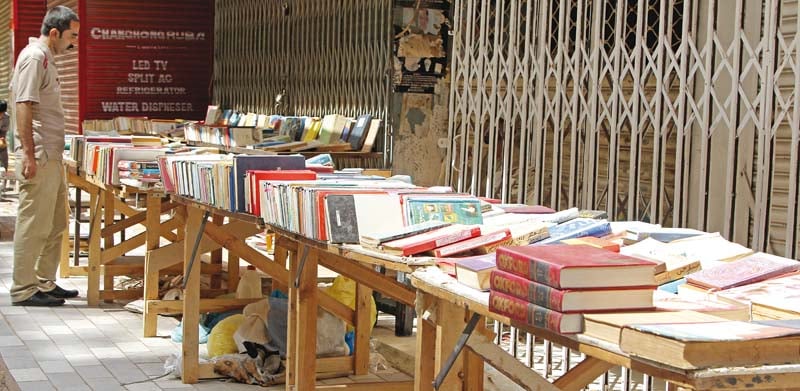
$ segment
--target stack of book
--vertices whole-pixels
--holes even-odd
[[[119,180],[121,184],[141,188],[147,188],[161,185],[161,178],[159,166],[156,160],[119,160],[117,167],[119,171]]]
[[[491,286],[489,304],[490,311],[506,316],[515,321],[565,334],[583,332],[583,313],[616,311],[653,308],[653,292],[655,288],[654,263],[591,246],[557,244],[546,246],[524,246],[500,247],[496,254],[497,270],[493,271],[490,278]]]

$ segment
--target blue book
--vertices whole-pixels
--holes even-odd
[[[609,222],[605,220],[600,220],[588,218],[577,218],[548,228],[550,237],[541,241],[534,243],[534,245],[540,245],[557,243],[563,240],[588,236],[601,237],[611,233],[611,228]]]
[[[669,282],[663,284],[658,286],[658,290],[660,290],[676,294],[678,293],[678,286],[686,283],[686,278],[682,278],[677,280]]]

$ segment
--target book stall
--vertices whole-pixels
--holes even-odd
[[[621,366],[667,381],[670,386],[701,390],[724,389],[790,389],[800,383],[800,330],[797,288],[800,266],[797,261],[751,250],[728,241],[716,234],[687,229],[666,228],[641,222],[609,222],[604,219],[571,218],[547,228],[546,239],[536,239],[524,246],[500,246],[491,256],[480,258],[461,252],[459,259],[436,260],[438,266],[416,270],[410,280],[418,292],[415,390],[429,390],[441,387],[482,389],[484,361],[526,389],[576,390],[585,388],[614,366]],[[549,379],[530,368],[493,341],[496,334],[486,328],[487,320],[500,322],[584,355],[585,359],[570,368],[568,364],[559,378]],[[576,214],[587,215],[592,211],[581,211]],[[531,221],[543,218],[531,215]]]
[[[238,295],[241,260],[272,281],[270,290],[284,300],[286,331],[281,347],[269,345],[270,338],[258,339],[243,356],[264,365],[275,354],[286,360],[251,384],[285,383],[298,389],[312,389],[317,379],[369,372],[369,341],[375,313],[373,290],[417,310],[416,370],[414,384],[398,382],[353,385],[405,389],[482,389],[484,361],[527,389],[582,389],[614,366],[623,366],[667,381],[673,385],[697,389],[781,389],[800,382],[800,327],[795,320],[800,312],[796,292],[800,262],[749,250],[716,234],[639,222],[609,222],[603,211],[570,209],[558,211],[542,206],[511,204],[454,192],[450,187],[419,187],[403,176],[385,178],[361,169],[335,170],[329,153],[310,158],[261,145],[276,131],[291,144],[316,127],[343,127],[332,144],[343,144],[343,134],[376,119],[343,120],[327,116],[319,121],[275,116],[262,120],[270,126],[238,127],[189,123],[181,128],[192,147],[138,136],[105,137],[89,136],[72,139],[70,181],[91,195],[90,265],[90,302],[143,296],[144,336],[155,336],[158,314],[183,314],[181,375],[184,383],[232,374],[213,359],[202,363],[199,356],[201,314],[269,307],[273,297]],[[584,359],[551,383],[494,343],[495,334],[485,326],[488,319],[501,322],[585,355]],[[98,289],[101,267],[106,287],[117,273],[143,273],[143,290],[121,293]],[[349,302],[318,285],[321,266],[352,282]],[[140,245],[148,249],[143,263],[114,271],[114,260]],[[161,277],[178,275],[178,297],[164,299],[160,293]],[[113,235],[141,222],[147,230],[115,245]],[[146,194],[145,210],[134,209],[119,199],[134,193]],[[377,270],[409,273],[412,285],[401,283]],[[254,247],[247,239],[268,231],[271,244]],[[201,289],[201,274],[213,279],[210,289]],[[333,332],[333,345],[319,342]],[[338,336],[350,327],[349,342]],[[223,267],[222,250],[228,251],[227,268]],[[126,217],[114,222],[115,212]]]

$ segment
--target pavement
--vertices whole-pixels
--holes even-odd
[[[13,230],[17,205],[15,193],[9,192],[0,201],[0,354],[14,380],[21,390],[94,390],[98,391],[191,389],[196,390],[284,390],[284,385],[266,388],[218,380],[210,380],[187,386],[173,376],[161,377],[165,372],[164,365],[168,358],[181,352],[181,345],[171,341],[168,335],[179,324],[175,318],[159,317],[157,338],[142,338],[142,315],[125,311],[120,304],[103,304],[98,308],[89,308],[85,300],[86,277],[74,277],[57,281],[63,288],[79,290],[82,294],[62,307],[46,308],[12,306],[9,293],[12,282],[13,258]],[[412,378],[391,368],[374,374],[321,381],[322,385],[387,380],[408,380]],[[206,354],[205,346],[201,344],[200,355]],[[7,389],[15,389],[12,383]]]

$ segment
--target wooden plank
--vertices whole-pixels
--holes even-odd
[[[105,237],[131,227],[137,224],[143,223],[148,229],[153,226],[148,216],[149,211],[154,207],[160,212],[159,216],[177,207],[177,204],[165,201],[162,202],[162,198],[157,195],[151,194],[147,194],[147,205],[145,211],[138,211],[132,208],[131,210],[137,213],[128,216],[124,219],[110,226],[106,227],[102,230],[102,236]],[[118,200],[116,200],[117,204],[115,205],[125,204]]]
[[[182,352],[182,381],[186,384],[193,384],[198,382],[199,378],[198,346],[199,342],[199,334],[198,330],[200,307],[200,267],[188,268],[192,263],[191,256],[195,239],[198,235],[203,217],[201,210],[193,207],[187,207],[187,214],[184,245],[185,267],[184,275],[188,277],[184,292],[182,328],[183,333]],[[199,264],[199,258],[200,252],[197,252],[195,262]]]
[[[464,391],[484,391],[484,362],[482,358],[474,352],[469,349],[465,349],[462,351],[464,362]],[[481,317],[474,331],[476,333],[486,332],[485,318]]]
[[[531,369],[527,367],[520,361],[506,352],[499,346],[495,344],[482,333],[473,333],[467,342],[467,348],[479,356],[484,360],[517,384],[527,390],[534,391],[559,391],[558,388]]]
[[[465,316],[466,311],[460,307],[444,301],[440,300],[437,305],[435,319],[437,336],[435,364],[435,371],[437,374],[441,372],[444,362],[454,349],[461,334],[466,325]],[[440,386],[439,390],[463,390],[464,362],[462,354],[454,363],[444,380]]]
[[[298,291],[293,284],[289,285],[287,276],[287,280],[282,283],[287,286],[288,304],[287,335],[287,344],[285,361],[286,363],[286,381],[287,391],[292,389],[295,386],[297,377],[294,363],[296,359],[297,345],[297,331],[298,326],[297,311],[297,301]],[[289,269],[288,276],[296,276],[298,272],[298,260],[296,251],[289,253],[288,261],[289,265]],[[273,282],[277,281],[273,278]]]
[[[200,312],[222,312],[234,309],[239,309],[251,303],[258,301],[262,299],[199,299],[197,307]],[[145,308],[157,314],[169,314],[182,313],[184,305],[182,300],[152,300],[145,303]]]
[[[105,190],[102,193],[104,199],[103,204],[103,229],[114,225],[115,212],[114,205],[116,198],[112,192]],[[119,252],[120,248],[116,248],[115,252],[114,239],[113,235],[108,237],[103,237],[103,251],[100,258],[100,263],[101,265],[124,254],[126,251]],[[114,282],[113,275],[104,274],[103,277],[104,282],[102,287],[106,290],[113,290]],[[144,244],[144,235],[141,235],[140,242],[141,242],[136,248]],[[100,233],[102,237],[102,228]],[[130,248],[128,249],[131,250],[136,247]],[[105,300],[108,304],[109,300]],[[109,257],[113,255],[113,258]]]
[[[369,373],[370,348],[369,344],[372,325],[371,313],[372,295],[372,289],[361,283],[357,283],[356,288],[356,320],[354,350],[354,371],[355,375],[365,375]]]
[[[132,216],[128,217],[113,224],[107,225],[102,229],[101,234],[104,238],[108,238],[114,234],[124,230],[133,226],[137,224],[144,223],[146,219],[146,211],[142,211]]]
[[[135,288],[134,289],[112,290],[100,290],[100,298],[105,301],[113,302],[115,300],[135,300],[143,296],[143,288]]]
[[[102,200],[99,191],[96,187],[92,187],[90,193],[90,223],[89,246],[87,285],[87,302],[88,306],[93,307],[99,305],[100,275],[99,271],[101,260],[101,244],[100,239],[101,225],[100,212]]]
[[[319,257],[319,252],[316,248],[305,247],[300,252],[300,259],[306,259],[302,269],[297,271],[299,286],[292,289],[294,284],[290,280],[290,291],[295,291],[296,308],[297,316],[296,332],[293,337],[296,337],[294,363],[287,361],[287,366],[294,365],[295,369],[295,379],[296,389],[300,391],[313,390],[315,386],[315,377],[307,375],[316,373],[316,351],[318,299],[317,274],[317,268]]]
[[[800,373],[796,372],[787,372],[765,369],[768,367],[755,367],[746,373],[720,373],[716,376],[701,377],[694,380],[692,386],[697,390],[718,390],[722,391],[743,390],[797,390],[800,383]]]
[[[222,265],[222,250],[221,248],[211,252],[210,257],[210,263]],[[211,275],[210,287],[213,289],[217,289],[221,287],[222,280],[220,274]],[[216,225],[214,226],[219,226],[223,225],[225,217],[217,214],[214,214],[210,223]]]
[[[161,247],[155,250],[153,256],[154,264],[159,270],[181,262],[183,255],[183,246],[182,242],[175,242],[169,245]],[[224,240],[240,240],[253,235],[260,230],[251,224],[245,222],[233,221],[222,227],[216,227],[215,232],[220,233],[221,230]],[[201,242],[198,253],[203,254],[218,249],[224,241],[215,241],[212,237],[208,235],[209,229],[213,225],[206,225],[205,234]],[[251,248],[256,253],[258,252]]]
[[[146,203],[146,220],[148,227],[146,241],[147,252],[145,257],[144,272],[144,285],[142,296],[146,303],[150,300],[157,300],[159,297],[159,270],[152,267],[151,258],[151,252],[160,246],[160,241],[161,233],[169,230],[166,223],[178,223],[177,219],[171,219],[163,225],[160,223],[161,214],[165,212],[164,207],[167,206],[174,208],[174,204],[167,202],[162,202],[162,198],[148,193]],[[146,337],[153,337],[157,335],[157,313],[151,310],[145,304],[143,314],[143,335]],[[157,224],[158,228],[152,229]]]
[[[437,299],[420,291],[416,293],[418,300],[418,305],[416,309],[417,315],[417,331],[415,355],[414,389],[418,391],[433,391],[433,382],[435,377],[436,335],[436,327],[432,323],[425,319],[425,312],[429,308],[427,304]]]
[[[114,209],[118,211],[122,214],[126,216],[135,216],[143,212],[142,210],[136,209],[125,203],[125,201],[115,196],[113,191],[105,191],[110,194],[114,199],[114,203],[112,203]]]
[[[344,356],[340,357],[333,357],[317,358],[317,373],[352,373],[354,366],[354,359],[350,356]]]
[[[128,252],[146,244],[147,231],[140,233],[135,236],[124,241],[115,246],[111,247],[107,245],[102,254],[101,259],[101,263],[104,264],[114,260]],[[112,242],[113,244],[113,238],[106,238],[107,243]],[[155,231],[158,231],[157,227]]]
[[[237,289],[240,277],[240,258],[234,254],[227,252],[227,277],[228,275],[227,286],[228,292],[235,292]]]
[[[559,389],[563,391],[580,391],[596,380],[601,375],[611,369],[614,365],[595,357],[586,357],[584,360],[557,379],[553,384]]]
[[[408,391],[415,390],[413,381],[399,381],[395,382],[382,382],[360,383],[351,383],[316,385],[315,390],[339,390],[362,391],[373,391],[377,390],[384,391]]]
[[[331,269],[354,280],[397,300],[402,303],[410,306],[414,306],[415,295],[414,291],[408,287],[398,282],[394,279],[381,274],[365,266],[334,254],[326,253],[320,254],[320,264]]]
[[[242,239],[231,234],[229,227],[234,222],[223,228],[210,224],[206,225],[205,233],[210,238],[217,243],[221,244],[225,248],[275,279],[284,283],[288,283],[288,273],[283,265],[279,265],[265,257],[265,256],[246,244]],[[256,226],[248,223],[248,227],[252,230],[249,237],[260,231]]]

